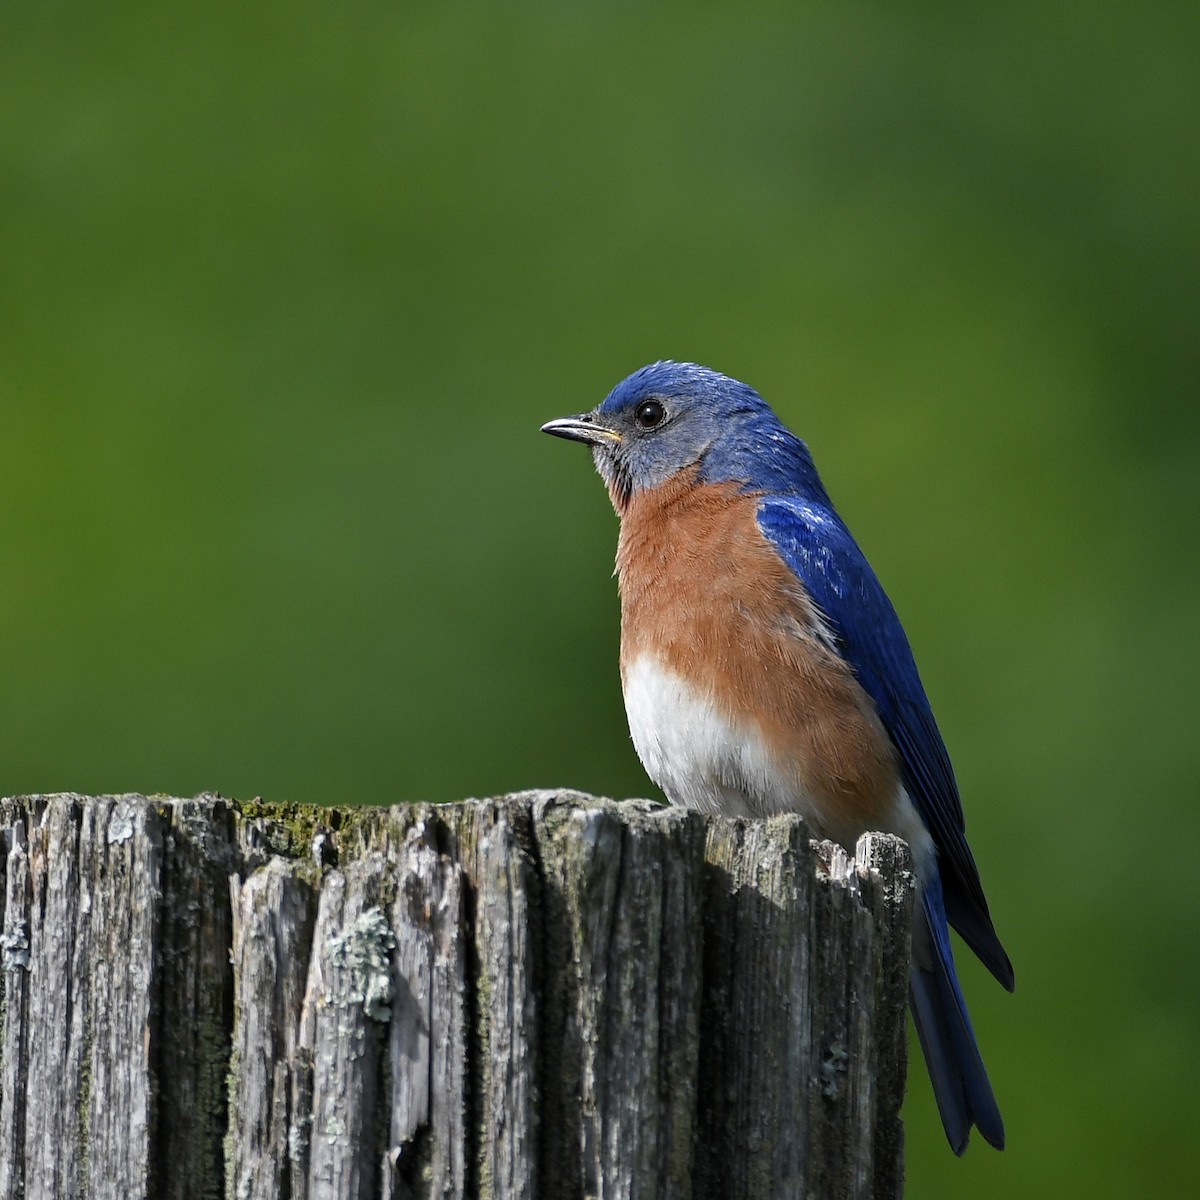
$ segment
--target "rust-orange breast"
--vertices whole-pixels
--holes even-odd
[[[877,828],[897,799],[898,781],[896,753],[871,702],[848,665],[824,639],[820,616],[798,581],[757,527],[755,497],[730,484],[696,484],[694,472],[683,472],[659,487],[633,495],[622,513],[617,565],[622,605],[621,675],[646,654],[685,680],[733,725],[756,729],[781,765],[824,810],[838,813],[837,825],[856,829]]]

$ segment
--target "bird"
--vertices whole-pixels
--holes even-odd
[[[671,802],[697,811],[751,818],[798,811],[817,834],[852,850],[859,835],[873,829],[897,834],[910,846],[916,885],[909,990],[910,1007],[948,1143],[961,1156],[974,1127],[996,1149],[1004,1149],[1004,1127],[956,974],[949,933],[951,925],[1006,990],[1014,990],[1013,967],[996,933],[965,832],[957,781],[900,620],[862,551],[834,507],[806,446],[749,385],[694,363],[658,361],[629,374],[592,410],[545,423],[542,432],[588,445],[620,521],[615,568],[621,605],[620,675],[631,740],[646,771]]]

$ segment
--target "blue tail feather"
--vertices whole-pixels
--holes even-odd
[[[923,887],[918,919],[925,926],[916,930],[914,961],[910,974],[910,1005],[946,1135],[954,1152],[961,1155],[967,1146],[971,1126],[977,1126],[984,1139],[999,1150],[1004,1146],[1003,1122],[982,1061],[955,972],[940,880],[936,874]]]

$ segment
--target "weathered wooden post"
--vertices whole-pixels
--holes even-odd
[[[339,1198],[778,1200],[783,1197],[897,1197],[901,1192],[906,979],[911,888],[904,845],[884,835],[862,838],[854,860],[830,845],[814,845],[799,818],[739,822],[564,792],[535,792],[452,805],[351,809],[242,805],[217,798],[34,796],[0,801],[3,854],[0,1039],[0,1197]]]

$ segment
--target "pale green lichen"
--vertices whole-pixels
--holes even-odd
[[[313,1118],[311,1114],[307,1114],[291,1122],[288,1127],[287,1138],[288,1155],[291,1162],[297,1164],[304,1162],[308,1153],[311,1127],[313,1123]]]
[[[13,922],[12,932],[0,936],[0,963],[5,971],[13,971],[21,969],[29,971],[31,967],[31,949],[28,923],[22,919],[18,919]]]
[[[344,932],[330,937],[325,946],[330,965],[339,973],[332,987],[325,991],[325,1002],[341,1007],[360,1006],[369,1018],[381,1022],[390,1020],[393,994],[390,955],[396,944],[394,935],[381,908],[372,907],[361,914]]]
[[[133,805],[126,801],[119,801],[114,804],[110,814],[107,829],[107,843],[111,845],[124,843],[134,837],[134,827],[137,810]]]

